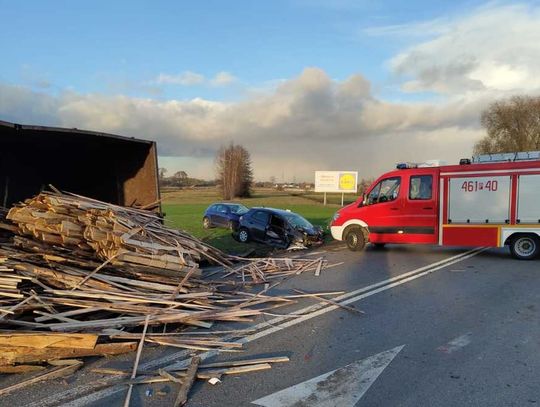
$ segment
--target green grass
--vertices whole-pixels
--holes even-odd
[[[268,250],[266,246],[255,244],[242,244],[234,240],[228,230],[221,228],[206,230],[202,227],[202,220],[205,209],[213,202],[221,201],[217,190],[211,188],[191,189],[163,192],[163,209],[166,215],[165,220],[167,225],[184,230],[218,248],[231,253],[242,253],[253,248],[258,254]],[[234,200],[249,207],[262,206],[289,209],[302,215],[312,223],[326,228],[335,212],[340,207],[334,202],[340,202],[342,196],[335,194],[329,197],[328,202],[333,202],[326,206],[322,205],[322,193],[320,196],[313,194],[305,196],[297,193],[291,196],[291,193],[260,189],[255,191],[251,198]],[[354,197],[349,196],[349,200]]]

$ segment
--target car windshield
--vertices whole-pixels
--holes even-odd
[[[313,226],[311,223],[301,216],[297,214],[290,212],[292,213],[286,213],[284,216],[292,227],[296,228],[312,228]]]
[[[231,213],[240,215],[244,214],[248,212],[248,208],[243,205],[238,204],[236,205],[229,205],[230,211]]]

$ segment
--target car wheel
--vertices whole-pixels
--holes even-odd
[[[366,241],[365,235],[363,231],[360,227],[354,227],[349,230],[346,234],[345,239],[347,246],[351,251],[360,251],[364,249]]]
[[[539,238],[535,235],[526,234],[524,235],[520,235],[514,238],[510,244],[510,250],[513,257],[517,259],[524,260],[531,260],[537,257],[540,252],[540,243]]]
[[[249,233],[248,229],[244,228],[241,228],[238,234],[238,240],[243,243],[247,243],[250,239]]]
[[[204,229],[208,229],[211,228],[211,222],[209,218],[208,217],[204,217],[203,220],[203,227]]]

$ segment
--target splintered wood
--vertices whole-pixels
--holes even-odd
[[[326,265],[326,260],[321,258],[317,259],[281,258],[255,258],[246,263],[241,264],[231,269],[223,277],[227,277],[234,275],[244,283],[253,283],[258,284],[281,279],[295,275],[310,272],[314,272],[316,276],[319,276],[321,271]]]
[[[224,265],[231,264],[218,250],[195,239],[187,233],[164,227],[159,216],[152,212],[113,205],[76,195],[45,192],[10,209],[6,218],[18,226],[20,235],[26,235],[46,243],[92,254],[105,261],[109,261],[114,265],[141,265],[182,272],[187,267],[195,267],[202,259]]]
[[[145,342],[149,346],[161,345],[198,351],[215,350],[238,353],[243,345],[233,341],[248,335],[247,331],[206,331],[198,328],[211,328],[216,321],[250,321],[271,309],[292,303],[301,295],[276,297],[264,294],[282,279],[302,273],[312,272],[318,275],[326,265],[325,260],[276,258],[247,259],[229,256],[183,232],[165,227],[155,213],[139,209],[121,207],[72,194],[56,193],[43,193],[10,209],[5,221],[0,220],[0,229],[10,232],[10,237],[0,241],[0,373],[33,372],[48,368],[39,380],[73,371],[79,367],[78,361],[58,368],[58,360],[70,360],[93,356],[115,355],[134,351],[139,343]],[[197,373],[197,377],[215,377],[266,368],[271,365],[262,362],[258,365],[221,368]],[[214,272],[203,272],[198,266],[203,262],[219,266]],[[241,288],[264,283],[264,289],[255,294]]]

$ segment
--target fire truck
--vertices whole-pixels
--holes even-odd
[[[499,247],[508,246],[514,258],[526,260],[533,259],[540,254],[540,152],[519,153],[482,155],[460,160],[460,165],[439,165],[433,162],[425,164],[398,164],[396,170],[387,173],[378,178],[357,201],[337,211],[330,226],[332,238],[345,242],[350,250],[362,250],[368,242],[380,249],[387,243],[423,244],[436,244],[444,246],[474,246]]]

